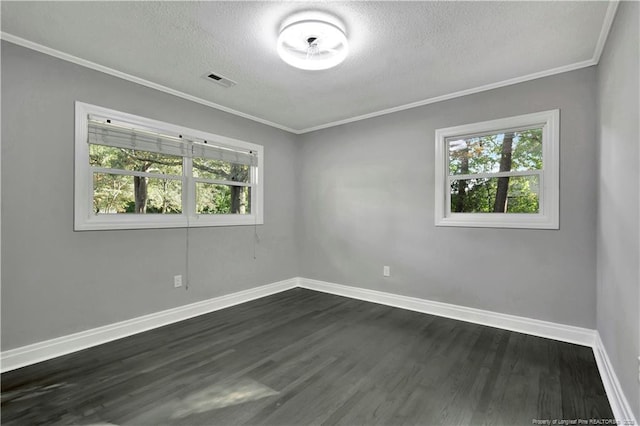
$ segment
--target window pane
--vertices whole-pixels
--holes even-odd
[[[196,214],[251,214],[251,188],[247,187],[201,183],[196,183]]]
[[[200,178],[238,182],[250,183],[250,165],[245,165],[232,163],[219,160],[198,157],[193,159],[193,176]]]
[[[93,173],[93,185],[94,189],[93,198],[94,214],[100,214],[182,214],[182,184],[181,180],[161,179],[99,173]]]
[[[493,213],[497,212],[516,213],[539,213],[539,175],[530,175],[528,176],[517,176],[502,178],[476,179],[466,179],[456,180],[451,183],[451,212],[478,213]]]
[[[91,166],[97,167],[119,169],[180,176],[182,175],[182,157],[178,156],[165,155],[159,153],[120,148],[90,144],[89,162]]]
[[[476,137],[464,138],[450,138],[446,140],[449,151],[449,167],[450,175],[458,175],[484,173],[493,173],[501,171],[517,171],[538,170],[542,169],[542,128],[514,132],[500,133]]]

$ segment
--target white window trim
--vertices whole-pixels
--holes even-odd
[[[264,150],[261,145],[230,138],[180,126],[101,107],[76,101],[75,106],[75,150],[74,203],[74,231],[95,230],[140,229],[159,228],[202,227],[248,225],[261,225],[265,222],[263,217],[264,195]],[[97,215],[93,213],[93,194],[91,169],[89,164],[88,119],[90,114],[110,117],[115,120],[133,123],[137,126],[167,134],[186,135],[197,140],[205,140],[216,145],[257,152],[258,158],[257,170],[252,166],[252,180],[255,184],[251,197],[252,213],[246,215],[232,214],[200,215],[195,213],[195,181],[203,180],[186,176],[182,177],[183,214],[157,214],[135,215]],[[191,158],[186,157],[185,166],[191,167]]]
[[[552,229],[559,229],[559,117],[560,111],[557,109],[494,120],[445,128],[435,130],[435,226],[475,227]],[[511,214],[499,213],[451,213],[449,181],[449,151],[445,140],[452,137],[466,137],[529,127],[542,124],[543,146],[543,168],[540,172],[540,180],[541,196],[539,201],[540,212],[536,214],[515,213]],[[535,172],[528,172],[525,174],[535,174]]]

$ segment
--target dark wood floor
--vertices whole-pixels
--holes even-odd
[[[590,348],[301,289],[296,289],[3,374],[2,379],[2,424],[86,424],[101,423],[141,425],[179,424],[198,425],[268,424],[277,425],[335,424],[352,425],[387,424],[399,425],[474,424],[532,425],[533,420],[613,418]]]

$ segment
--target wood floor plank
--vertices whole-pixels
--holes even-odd
[[[9,425],[44,424],[187,425],[430,425],[446,424],[531,425],[533,419],[609,419],[613,416],[590,348],[302,289],[295,289],[2,374],[2,423]]]

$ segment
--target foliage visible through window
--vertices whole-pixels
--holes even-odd
[[[542,128],[519,131],[477,136],[463,139],[455,138],[448,139],[451,204],[451,212],[484,213],[490,212],[501,213],[539,213],[540,171],[542,167]]]
[[[152,152],[90,144],[89,162],[93,169],[93,199],[94,213],[101,214],[134,213],[143,214],[167,214],[182,213],[182,189],[183,157],[168,155]],[[197,214],[250,214],[250,188],[246,186],[235,186],[232,182],[250,184],[250,166],[205,158],[193,158],[193,175],[196,179]],[[219,181],[229,181],[227,185],[218,184]],[[129,175],[127,171],[139,172],[135,175]]]
[[[118,229],[187,226],[241,225],[262,223],[261,201],[262,146],[184,128],[86,104],[76,103],[77,130],[76,135],[76,229]]]
[[[437,226],[459,226],[484,227],[559,229],[559,110],[551,110],[500,119],[437,129],[435,133],[435,222]]]
[[[249,183],[251,170],[249,165],[230,163],[215,159],[199,158],[193,158],[193,175],[196,179],[196,210],[198,214],[250,214],[250,189],[248,186],[222,185],[215,182],[219,181]]]
[[[182,157],[165,155],[157,153],[90,144],[89,162],[94,170],[98,169],[104,172],[93,172],[93,199],[94,213],[99,214],[130,213],[168,213],[182,213],[182,176],[183,162]],[[131,171],[141,172],[140,175],[115,174],[114,172]],[[166,179],[160,179],[152,176],[157,174],[166,175]]]

